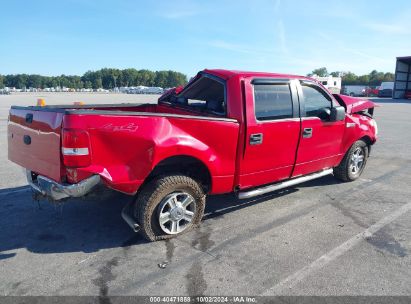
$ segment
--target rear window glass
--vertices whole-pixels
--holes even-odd
[[[203,76],[196,81],[191,85],[184,91],[179,95],[176,102],[196,109],[217,114],[225,114],[226,110],[225,95],[225,88],[224,83],[209,77]]]
[[[293,117],[293,109],[291,93],[290,88],[288,84],[263,84],[259,85],[255,84],[254,87],[255,111],[256,118],[259,120],[271,120],[289,118]]]

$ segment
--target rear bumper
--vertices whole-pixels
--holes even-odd
[[[94,175],[76,184],[70,184],[66,185],[60,184],[46,177],[38,175],[34,181],[31,171],[27,170],[26,172],[29,185],[37,192],[44,196],[49,197],[54,200],[60,200],[65,198],[74,197],[80,197],[85,195],[91,191],[94,187],[100,183],[100,175]]]

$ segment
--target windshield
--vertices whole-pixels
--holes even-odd
[[[224,115],[226,112],[225,91],[225,87],[223,82],[206,75],[201,76],[201,77],[180,93],[174,101],[175,103],[202,111],[203,111],[220,115]]]

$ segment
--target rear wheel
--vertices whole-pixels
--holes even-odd
[[[205,203],[205,196],[204,192],[198,183],[190,177],[181,175],[172,175],[157,178],[147,183],[141,190],[137,197],[134,208],[135,217],[140,225],[142,235],[147,239],[151,241],[172,238],[189,230],[199,224],[204,213]]]
[[[368,156],[368,152],[369,150],[367,145],[364,141],[360,140],[355,142],[347,152],[340,164],[334,168],[334,176],[341,180],[348,182],[349,181],[353,181],[359,178],[365,167]]]

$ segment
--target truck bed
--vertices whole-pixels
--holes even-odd
[[[126,193],[134,193],[159,160],[167,157],[166,153],[175,153],[175,149],[187,149],[188,154],[195,144],[201,149],[211,149],[208,147],[219,147],[210,151],[210,159],[203,160],[215,167],[215,178],[228,181],[216,184],[231,188],[235,169],[235,162],[232,156],[236,154],[239,125],[236,120],[211,115],[195,111],[191,111],[163,104],[111,104],[107,105],[24,107],[14,106],[10,109],[8,135],[8,154],[10,160],[29,170],[58,182],[69,183],[76,183],[94,174],[99,174],[110,187]],[[90,152],[92,160],[90,167],[72,168],[64,165],[62,153],[62,129],[75,129],[86,130],[90,137]],[[188,137],[195,139],[195,143],[186,141]],[[224,141],[227,146],[218,145]]]
[[[11,109],[18,110],[32,111],[49,112],[68,114],[77,114],[86,113],[91,114],[91,111],[99,111],[95,114],[102,114],[103,111],[115,115],[146,115],[171,114],[195,116],[215,117],[220,118],[221,117],[208,113],[202,113],[198,111],[176,107],[165,103],[159,104],[133,104],[127,103],[125,104],[101,104],[79,105],[60,105],[38,106],[12,106]]]

